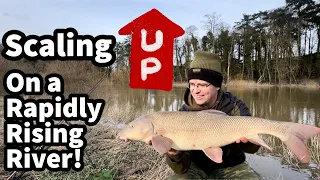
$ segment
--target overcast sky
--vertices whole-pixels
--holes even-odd
[[[101,34],[111,34],[116,36],[118,40],[123,39],[118,34],[118,30],[129,22],[153,8],[157,9],[174,22],[184,28],[194,24],[199,28],[199,35],[202,36],[204,32],[201,21],[205,20],[204,17],[205,14],[215,12],[221,15],[222,20],[231,26],[237,21],[241,20],[243,14],[250,14],[265,10],[270,10],[285,5],[285,0],[199,0],[195,2],[194,0],[0,0],[0,35],[2,39],[3,34],[12,29],[23,31],[26,35],[33,34],[39,35],[48,34],[52,35],[53,30],[57,28],[62,28],[73,27],[77,29],[80,34],[90,34],[94,36]]]

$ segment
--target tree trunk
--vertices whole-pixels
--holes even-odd
[[[246,59],[245,60],[246,56],[246,43],[245,42],[246,38],[245,34],[245,30],[244,29],[244,33],[243,46],[243,62],[242,69],[242,73],[241,77],[243,81],[244,77],[244,71]]]
[[[305,33],[304,42],[305,47],[304,50],[304,55],[306,55],[307,49],[307,30],[306,28],[304,35]]]
[[[312,53],[311,44],[312,31],[310,28],[309,31],[308,44],[309,54],[311,54]]]
[[[298,33],[298,39],[297,43],[298,49],[298,55],[300,58],[301,54],[301,20],[299,20]]]
[[[318,26],[317,32],[318,38],[317,51],[317,53],[320,53],[320,26]]]
[[[228,54],[228,59],[227,74],[227,85],[229,85],[230,79],[230,71],[231,59],[233,56],[232,57],[234,50],[234,36],[233,34],[231,45],[230,50]]]
[[[182,58],[184,54],[183,55],[183,51],[180,55],[179,53],[179,62],[180,66],[179,71],[180,80],[183,81],[186,79],[183,79],[182,74],[183,70],[184,72],[183,68],[184,70],[182,63]]]
[[[262,53],[261,55],[262,51],[262,44],[261,40],[262,42],[261,37],[261,31],[260,34],[259,41],[259,45],[258,58],[260,66],[262,63]]]
[[[270,57],[270,46],[271,48],[270,44],[270,40],[271,42],[270,36],[267,40],[265,53],[266,55],[265,54],[266,65],[268,76],[268,81],[270,85],[271,82],[271,75],[269,67]]]
[[[254,58],[251,54],[251,80],[255,80],[253,78],[254,76],[254,72],[253,59]],[[252,53],[254,56],[254,49]]]
[[[238,43],[238,60],[240,60],[241,56],[241,46],[239,41]]]
[[[279,64],[278,66],[279,60],[279,49],[278,40],[276,37],[275,40],[276,38],[275,43],[275,50],[274,55],[276,63],[276,67],[275,70],[276,68],[276,73],[278,77],[278,81],[280,84],[282,79],[281,75],[281,72],[279,70]]]

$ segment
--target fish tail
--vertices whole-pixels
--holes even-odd
[[[320,128],[309,125],[307,125],[295,123],[286,122],[287,127],[289,127],[288,135],[284,142],[297,158],[303,163],[308,163],[310,160],[309,150],[304,141],[315,136],[320,133]]]

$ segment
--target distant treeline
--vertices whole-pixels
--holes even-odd
[[[270,83],[274,84],[285,83],[298,83],[304,79],[313,79],[318,80],[320,76],[320,3],[312,0],[286,0],[286,6],[271,10],[261,11],[250,15],[244,14],[241,20],[231,28],[221,20],[221,16],[215,13],[204,15],[203,26],[208,32],[201,37],[197,35],[198,27],[192,25],[185,28],[185,36],[175,39],[174,51],[175,53],[174,61],[175,65],[174,72],[175,81],[186,81],[186,71],[190,63],[193,59],[193,53],[199,49],[212,52],[219,54],[222,58],[223,73],[226,81],[235,79],[252,80],[261,83]],[[123,41],[118,43],[116,48],[118,59],[116,63],[113,67],[114,71],[125,68],[129,70],[130,44],[130,35]]]
[[[185,28],[185,35],[175,39],[174,48],[174,81],[179,82],[186,81],[186,72],[193,57],[194,52],[198,50],[210,51],[221,56],[222,60],[222,66],[225,83],[229,82],[229,80],[250,80],[260,83],[281,84],[285,83],[298,84],[304,79],[320,80],[320,3],[313,0],[286,0],[286,5],[275,9],[262,11],[252,14],[244,14],[240,21],[231,27],[224,22],[219,14],[213,13],[205,15],[203,20],[200,20],[207,33],[202,36],[198,35],[198,27],[191,25]],[[117,42],[115,49],[117,56],[116,62],[110,67],[102,70],[112,76],[112,74],[120,75],[127,82],[129,77],[130,65],[129,61],[131,46],[131,37],[127,36],[123,41]]]

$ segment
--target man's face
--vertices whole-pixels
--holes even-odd
[[[198,105],[203,105],[210,106],[214,104],[217,98],[217,93],[220,88],[213,85],[205,81],[196,79],[191,79],[189,82],[190,90],[191,94]]]

